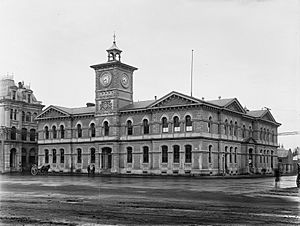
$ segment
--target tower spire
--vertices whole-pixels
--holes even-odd
[[[116,36],[114,31],[113,40],[114,45],[116,42]]]
[[[121,54],[122,50],[117,47],[116,42],[116,36],[114,31],[113,40],[113,45],[107,50],[108,54],[108,62],[115,61],[121,61]]]

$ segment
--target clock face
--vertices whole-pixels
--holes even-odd
[[[111,75],[109,72],[106,72],[102,74],[100,78],[100,81],[102,85],[106,87],[110,85],[112,76]]]
[[[124,88],[128,88],[129,86],[129,78],[127,74],[123,74],[121,78],[121,83]]]

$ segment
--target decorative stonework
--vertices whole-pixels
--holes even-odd
[[[99,106],[99,110],[102,111],[108,111],[112,110],[112,102],[111,100],[107,100],[105,101],[101,101],[100,105]]]

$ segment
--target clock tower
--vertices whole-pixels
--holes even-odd
[[[95,93],[96,115],[109,115],[118,113],[119,109],[133,102],[133,72],[138,68],[122,63],[121,60],[121,55],[122,51],[117,47],[114,34],[114,40],[112,46],[106,50],[108,54],[108,61],[105,63],[90,66],[95,70]]]

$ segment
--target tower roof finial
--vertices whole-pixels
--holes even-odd
[[[113,41],[114,45],[116,42],[116,37],[115,32],[114,30]]]

